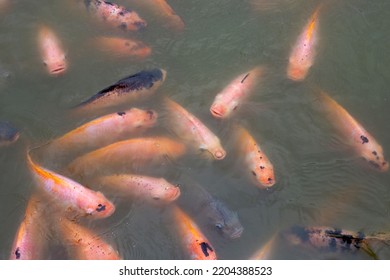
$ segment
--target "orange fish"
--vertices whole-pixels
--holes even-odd
[[[94,38],[93,43],[96,47],[102,51],[118,56],[123,57],[133,57],[143,59],[150,56],[152,51],[151,48],[144,43],[138,40],[121,38],[119,37],[99,37],[95,39]]]
[[[139,16],[135,11],[126,9],[125,7],[110,2],[98,0],[84,0],[87,10],[94,14],[99,20],[108,24],[114,27],[117,27],[127,31],[136,31],[145,28],[147,25],[146,21]]]
[[[252,260],[269,260],[271,256],[274,245],[277,238],[278,234],[274,234],[271,238],[270,240],[269,240],[259,249],[248,259]]]
[[[53,31],[49,27],[45,26],[41,26],[39,30],[38,39],[38,43],[44,65],[47,67],[48,72],[52,75],[58,75],[63,73],[67,70],[67,66],[66,55],[63,49],[59,40]]]
[[[182,138],[199,149],[208,151],[216,160],[221,160],[226,157],[226,152],[221,145],[219,138],[211,131],[197,118],[186,110],[181,106],[175,102],[167,98],[165,100],[165,104],[168,110],[169,116],[171,123],[171,128]]]
[[[89,150],[106,145],[133,135],[138,135],[155,124],[158,116],[156,112],[152,110],[142,110],[137,108],[133,108],[129,110],[106,115],[88,122],[77,128],[54,140],[49,145],[48,150],[56,154],[59,152],[64,152],[69,153],[70,151]]]
[[[260,148],[260,147],[253,137],[251,136],[247,130],[242,127],[237,127],[238,141],[239,149],[244,158],[245,164],[248,171],[248,176],[250,176],[257,187],[262,189],[271,187],[276,183],[275,178],[273,166],[272,164],[266,155]]]
[[[389,164],[384,158],[383,150],[381,146],[364,128],[361,124],[357,121],[341,106],[334,100],[322,91],[318,97],[326,111],[326,115],[333,125],[352,147],[353,147],[357,154],[365,159],[375,168],[380,171],[387,171],[389,168]]]
[[[12,246],[10,258],[12,260],[41,260],[44,256],[43,254],[46,243],[45,236],[45,222],[46,218],[44,212],[44,206],[40,198],[37,194],[33,194],[30,198],[25,212],[24,218],[19,227],[14,241]]]
[[[221,92],[217,94],[212,105],[210,109],[211,114],[216,118],[226,118],[228,117],[241,106],[242,102],[252,93],[258,82],[260,77],[263,73],[263,67],[256,67],[248,72],[241,74],[228,84]]]
[[[173,215],[178,232],[180,236],[181,241],[190,259],[195,260],[216,260],[217,256],[214,250],[207,239],[203,234],[198,227],[190,217],[178,207],[174,206],[172,210]]]
[[[302,32],[299,36],[290,54],[288,67],[287,70],[287,75],[291,80],[300,81],[306,78],[309,68],[313,65],[316,54],[316,52],[318,41],[318,27],[319,23],[318,17],[321,6],[319,6],[314,12],[307,23]]]
[[[185,146],[180,142],[164,137],[154,137],[150,138],[138,138],[121,141],[112,144],[86,154],[77,158],[68,166],[68,170],[73,174],[90,174],[102,167],[113,166],[128,166],[130,167],[135,164],[141,165],[147,162],[152,163],[160,163],[169,158],[173,159],[182,156],[185,152]]]
[[[66,177],[56,173],[48,169],[42,167],[34,163],[28,152],[27,157],[27,161],[33,177],[40,189],[63,204],[69,210],[75,210],[84,215],[89,215],[95,218],[105,218],[113,214],[115,207],[102,193],[93,191]]]
[[[104,176],[97,179],[98,184],[109,188],[117,193],[118,191],[123,194],[128,195],[134,198],[139,199],[144,199],[152,203],[157,203],[162,204],[169,203],[177,199],[180,195],[180,191],[179,187],[175,186],[168,182],[163,178],[156,178],[147,176],[128,174],[122,174],[116,175]]]
[[[65,218],[61,218],[58,222],[58,227],[62,242],[66,246],[70,259],[85,260],[120,260],[121,258],[116,250],[98,235],[94,233],[90,230],[80,225]]]

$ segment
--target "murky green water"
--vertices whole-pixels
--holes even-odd
[[[0,259],[7,259],[17,229],[23,217],[29,195],[35,187],[25,163],[27,148],[41,145],[85,122],[88,118],[71,118],[68,109],[115,81],[144,69],[159,67],[168,70],[168,78],[157,94],[171,97],[202,120],[220,137],[229,155],[221,162],[208,161],[198,155],[189,155],[164,170],[153,171],[180,185],[185,193],[187,178],[194,179],[236,211],[245,230],[241,238],[234,240],[223,238],[213,228],[203,229],[221,259],[246,259],[276,232],[294,225],[339,227],[368,234],[389,231],[390,173],[378,173],[337,141],[330,125],[313,106],[313,87],[323,88],[361,122],[383,147],[386,159],[390,158],[389,108],[390,58],[388,54],[390,17],[390,2],[386,0],[370,1],[357,0],[329,1],[320,18],[320,46],[315,63],[305,81],[298,83],[287,80],[285,72],[291,47],[312,12],[320,1],[281,0],[272,5],[252,6],[250,1],[218,0],[168,1],[187,26],[181,35],[164,28],[148,11],[137,10],[149,23],[148,28],[138,33],[125,33],[102,26],[93,21],[83,9],[69,1],[15,1],[6,12],[2,12],[0,20],[0,66],[10,73],[9,77],[0,77],[0,118],[11,122],[21,130],[21,138],[11,146],[0,148]],[[108,220],[88,222],[89,226],[116,246],[125,259],[176,259],[185,258],[165,209],[112,197],[118,209]],[[272,192],[259,191],[243,173],[233,149],[231,121],[218,121],[212,118],[209,108],[216,94],[235,77],[259,64],[267,66],[267,74],[260,88],[234,119],[242,121],[251,131],[274,165],[277,181]],[[43,22],[55,29],[67,51],[69,70],[65,75],[55,78],[47,75],[39,56],[36,42],[37,28]],[[153,55],[146,60],[120,59],[98,51],[88,44],[88,38],[109,34],[121,35],[140,39],[152,47]],[[275,248],[272,257],[276,259],[369,259],[363,252],[332,254],[305,247],[293,246],[282,240]],[[48,258],[67,258],[57,240],[49,240],[53,246]],[[375,248],[381,258],[390,259],[390,252],[385,244],[379,243]],[[171,134],[162,117],[158,126],[151,134]],[[159,108],[159,99],[138,105],[145,108]],[[59,168],[54,158],[44,163],[47,168]],[[117,1],[131,8],[131,1]]]

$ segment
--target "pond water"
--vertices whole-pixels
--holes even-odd
[[[0,259],[8,259],[15,234],[23,217],[29,196],[36,187],[26,163],[26,153],[29,148],[41,146],[98,115],[74,116],[70,108],[122,78],[146,69],[162,68],[167,71],[166,81],[148,101],[129,105],[161,111],[158,125],[146,133],[151,136],[163,135],[174,137],[161,106],[160,96],[170,97],[204,122],[220,139],[227,152],[226,158],[220,161],[211,160],[198,153],[190,153],[166,166],[141,170],[147,175],[163,177],[180,186],[183,195],[194,180],[237,214],[244,229],[241,237],[233,240],[223,237],[213,228],[201,228],[221,259],[247,259],[274,235],[295,225],[333,227],[371,234],[390,231],[390,172],[377,172],[339,140],[332,126],[316,107],[315,90],[321,88],[336,100],[370,132],[382,146],[386,160],[390,158],[389,106],[390,66],[389,46],[390,4],[388,0],[368,1],[358,0],[326,1],[319,17],[319,43],[315,61],[304,81],[298,82],[289,80],[286,75],[289,53],[299,34],[320,1],[288,0],[217,0],[167,1],[185,23],[184,32],[176,32],[164,26],[164,20],[151,10],[137,5],[136,0],[118,0],[114,2],[136,10],[149,24],[139,33],[115,29],[95,21],[78,1],[14,0],[0,15],[0,120],[8,120],[20,130],[20,138],[15,143],[0,148]],[[126,259],[186,259],[166,207],[155,207],[143,202],[123,199],[114,195],[109,195],[118,209],[113,216],[103,220],[82,220],[83,225],[102,235]],[[235,122],[244,124],[273,163],[277,183],[268,191],[260,190],[247,178],[232,140]],[[263,65],[267,71],[255,92],[232,118],[220,121],[211,116],[209,109],[216,95],[234,78],[258,65]],[[37,45],[37,30],[42,23],[50,26],[61,40],[66,51],[69,68],[65,74],[57,77],[49,76],[42,62]],[[332,252],[292,244],[280,237],[271,254],[273,259],[371,259],[363,252]],[[90,39],[103,35],[114,35],[141,40],[152,48],[152,56],[143,59],[117,57],[114,53],[99,51]],[[67,259],[66,251],[54,233],[47,233],[47,241],[50,245],[46,257],[50,259]],[[42,147],[37,158],[38,163],[61,173],[63,159],[50,157]],[[380,242],[374,246],[379,258],[390,259],[390,251],[385,243]]]

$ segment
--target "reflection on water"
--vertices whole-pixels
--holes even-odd
[[[385,0],[370,2],[360,0],[328,1],[319,17],[318,48],[315,60],[303,82],[289,81],[286,73],[290,51],[311,14],[321,1],[269,0],[167,1],[186,24],[182,32],[169,27],[153,8],[137,5],[136,0],[117,0],[116,3],[136,9],[149,25],[140,32],[126,32],[106,26],[90,17],[80,1],[38,1],[16,0],[0,11],[0,121],[10,121],[20,132],[20,138],[14,143],[0,148],[0,259],[7,259],[18,227],[23,218],[30,194],[36,189],[26,164],[26,153],[29,148],[40,147],[34,151],[34,157],[41,165],[66,175],[66,163],[74,160],[66,155],[55,156],[47,152],[46,143],[99,116],[114,112],[109,110],[79,116],[71,113],[71,108],[119,79],[146,69],[161,68],[167,70],[167,79],[150,100],[118,106],[115,110],[124,110],[133,107],[156,110],[159,115],[157,124],[143,133],[144,137],[164,136],[178,139],[168,121],[169,116],[164,110],[161,97],[170,97],[194,115],[219,137],[227,155],[222,161],[213,160],[201,150],[192,150],[179,159],[166,159],[163,164],[146,166],[137,162],[116,168],[115,172],[129,172],[164,178],[172,184],[179,184],[184,198],[198,194],[191,190],[191,182],[198,184],[237,215],[244,230],[240,238],[228,239],[212,227],[205,227],[203,231],[221,259],[247,259],[278,233],[297,225],[335,227],[368,235],[389,231],[390,172],[378,172],[357,156],[323,115],[314,92],[322,88],[364,126],[383,147],[385,158],[390,159],[390,135],[387,128],[390,117],[388,92],[390,77],[387,28],[390,24],[390,2]],[[116,206],[116,212],[108,219],[97,220],[79,219],[82,225],[98,234],[116,248],[124,259],[181,259],[187,257],[180,244],[168,207],[151,205],[144,201],[130,199],[111,192],[108,197]],[[268,191],[257,188],[243,170],[233,137],[237,121],[248,129],[272,162],[277,183]],[[209,110],[215,97],[233,78],[259,65],[264,65],[265,73],[260,86],[231,118],[220,120],[214,119]],[[61,40],[68,62],[67,72],[57,77],[49,76],[42,62],[37,44],[37,35],[40,24],[51,26]],[[279,234],[271,255],[274,259],[370,259],[364,252],[324,251],[308,246],[298,247]],[[143,42],[152,49],[150,56],[123,58],[92,43],[103,36],[118,36]],[[69,258],[67,252],[53,226],[43,235],[49,245],[47,257],[53,259]],[[390,259],[390,250],[383,242],[378,241],[371,245],[380,259]],[[208,220],[197,215],[199,225],[208,225]],[[101,187],[90,183],[89,188],[104,191]],[[87,178],[73,177],[87,185]],[[108,172],[104,165],[98,164],[101,172]]]

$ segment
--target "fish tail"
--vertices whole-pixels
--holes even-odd
[[[367,238],[363,240],[362,241],[360,245],[362,246],[360,248],[371,257],[376,260],[379,260],[379,258],[375,252],[371,249],[371,247],[368,242],[368,239]]]

